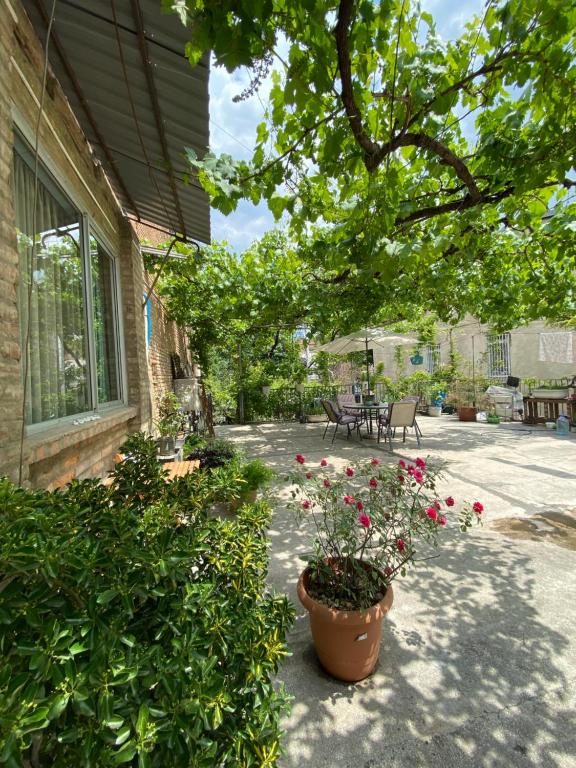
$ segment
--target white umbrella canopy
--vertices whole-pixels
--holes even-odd
[[[365,351],[366,355],[366,369],[368,390],[370,390],[370,375],[368,355],[369,346],[380,346],[384,348],[391,346],[410,344],[416,344],[419,340],[407,336],[403,336],[386,332],[380,328],[366,328],[333,340],[316,348],[314,352],[325,352],[335,354],[346,354],[350,352]]]
[[[315,352],[325,352],[335,354],[346,354],[350,352],[361,351],[367,351],[370,346],[375,345],[383,347],[408,344],[415,344],[419,341],[415,338],[388,333],[380,328],[367,328],[335,339],[316,348]]]

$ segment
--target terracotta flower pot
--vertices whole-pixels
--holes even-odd
[[[460,421],[469,422],[476,421],[476,415],[477,411],[476,407],[472,406],[458,406],[458,416]]]
[[[305,569],[299,579],[297,587],[299,600],[309,612],[310,624],[316,652],[323,667],[335,678],[349,682],[355,682],[363,679],[372,673],[378,660],[381,636],[381,626],[383,617],[391,608],[393,601],[393,587],[388,586],[385,596],[381,601],[368,609],[360,611],[342,611],[333,609],[311,597],[307,591],[309,570]]]

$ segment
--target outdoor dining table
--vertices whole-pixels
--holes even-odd
[[[376,403],[372,404],[362,403],[346,403],[345,410],[350,412],[357,411],[361,413],[365,417],[368,427],[368,431],[366,437],[370,439],[374,439],[373,428],[373,417],[376,416],[376,420],[381,412],[386,412],[388,408],[388,403]]]

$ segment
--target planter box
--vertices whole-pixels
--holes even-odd
[[[476,422],[476,417],[477,409],[473,406],[458,406],[458,416],[460,421],[469,422]]]
[[[540,389],[534,389],[531,394],[532,397],[542,399],[563,399],[569,396],[569,388],[546,389],[542,388]]]

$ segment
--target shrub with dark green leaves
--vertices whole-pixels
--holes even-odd
[[[130,766],[166,768],[275,765],[279,747],[279,717],[287,700],[283,689],[272,686],[272,678],[286,653],[285,634],[293,619],[293,609],[285,598],[265,593],[267,561],[266,529],[271,515],[265,503],[244,507],[234,521],[208,520],[203,510],[190,504],[194,485],[202,498],[202,472],[168,485],[146,459],[146,445],[133,439],[130,458],[118,466],[110,488],[91,481],[75,482],[61,492],[29,491],[0,479],[0,762],[10,766]]]

